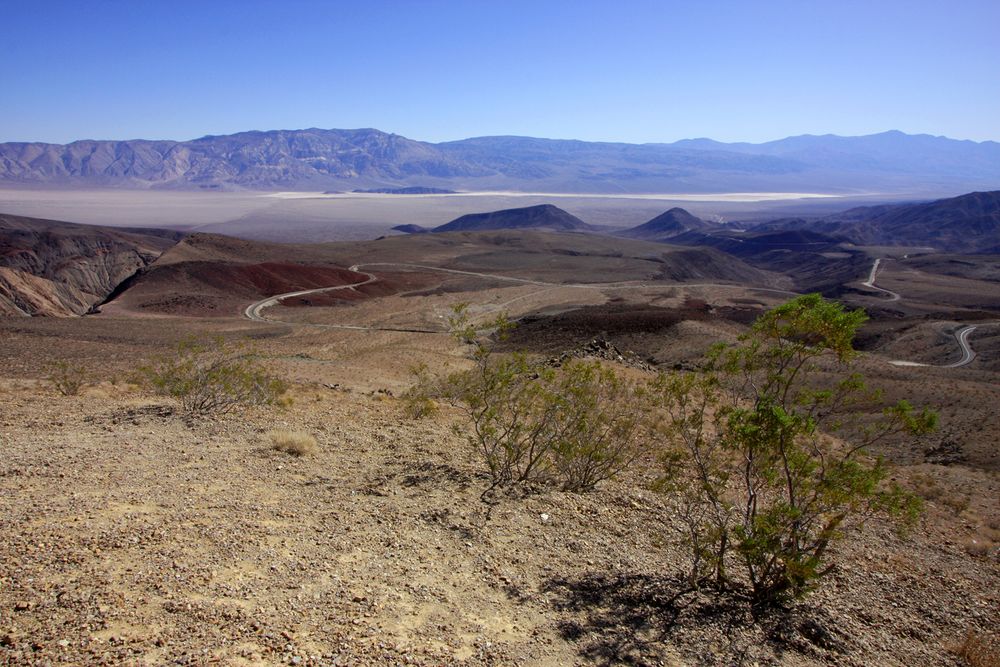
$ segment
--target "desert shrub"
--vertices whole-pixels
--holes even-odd
[[[940,503],[944,505],[950,509],[956,517],[960,516],[969,508],[971,501],[971,496],[967,494],[957,493],[940,496]]]
[[[79,394],[80,389],[86,384],[88,375],[85,369],[79,365],[72,364],[66,361],[60,360],[51,364],[48,369],[48,379],[55,389],[63,396],[73,396]]]
[[[944,494],[945,490],[940,486],[935,478],[926,473],[918,473],[911,476],[911,485],[917,494],[926,500],[931,501],[938,500]]]
[[[414,384],[401,395],[403,413],[410,419],[421,419],[431,417],[437,414],[439,407],[436,399],[440,397],[441,389],[439,379],[432,375],[426,364],[420,364],[410,369],[414,379]]]
[[[595,362],[569,361],[558,368],[532,363],[525,353],[494,354],[492,339],[482,338],[466,317],[464,307],[458,307],[452,320],[452,329],[459,339],[472,345],[475,365],[471,370],[450,374],[441,384],[441,394],[464,410],[470,430],[467,438],[485,465],[493,488],[520,483],[556,484],[569,491],[586,491],[625,469],[641,452],[646,439],[643,392],[610,369]],[[501,339],[512,327],[503,315],[488,323],[488,329]]]
[[[193,414],[224,413],[240,407],[278,404],[287,390],[287,383],[270,375],[251,352],[241,344],[234,344],[218,338],[206,344],[189,338],[178,345],[174,354],[160,359],[157,363],[140,369],[141,378],[159,393],[179,400],[185,412]]]
[[[969,631],[961,642],[956,643],[951,649],[953,653],[963,660],[970,667],[1000,667],[1000,635],[973,631]]]
[[[876,513],[912,521],[920,509],[920,499],[887,482],[888,468],[882,460],[866,455],[866,448],[892,433],[922,434],[936,427],[936,415],[926,410],[917,413],[905,400],[886,408],[879,420],[844,419],[846,409],[879,404],[881,395],[868,389],[860,376],[850,371],[853,336],[865,317],[861,311],[845,312],[841,305],[807,294],[763,314],[737,344],[715,347],[702,373],[663,375],[654,386],[664,417],[658,428],[664,437],[663,474],[657,487],[679,498],[692,557],[690,583],[732,587],[738,584],[727,568],[737,564],[750,585],[750,598],[758,609],[806,594],[831,568],[829,546]]]
[[[626,469],[648,449],[649,435],[646,395],[642,387],[627,381],[610,368],[597,362],[570,361],[555,373],[553,399],[559,408],[556,415],[558,433],[551,450],[552,466],[564,491],[588,491],[599,482],[613,477]]]
[[[314,436],[304,432],[281,430],[277,430],[268,432],[267,437],[271,443],[272,449],[296,456],[301,457],[314,453],[317,447],[317,442]]]

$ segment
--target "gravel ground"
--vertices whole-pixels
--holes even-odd
[[[961,543],[965,519],[932,505],[921,528],[906,540],[877,525],[839,554],[842,565],[817,594],[782,614],[755,620],[734,599],[679,593],[684,554],[676,544],[680,529],[669,502],[645,490],[642,472],[581,496],[556,492],[504,498],[489,512],[479,498],[487,485],[446,411],[433,420],[405,420],[396,400],[385,394],[299,386],[291,409],[188,421],[169,404],[124,385],[88,387],[80,396],[62,397],[30,379],[0,382],[0,664],[570,665],[581,664],[700,665],[960,665],[947,648],[970,631],[994,632],[1000,620],[1000,565],[989,556],[972,557]],[[298,458],[270,449],[265,433],[276,428],[309,432],[320,442],[316,454]]]

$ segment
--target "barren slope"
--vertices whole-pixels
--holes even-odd
[[[0,313],[11,315],[80,315],[102,301],[122,282],[153,261],[181,237],[181,233],[159,230],[135,230],[100,227],[6,215],[0,215],[0,280]]]

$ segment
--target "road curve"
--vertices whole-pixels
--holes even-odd
[[[292,324],[265,317],[262,311],[289,298],[346,289],[352,289],[378,281],[377,276],[361,269],[364,267],[385,267],[417,269],[484,278],[550,288],[607,289],[644,289],[650,287],[643,282],[628,281],[608,283],[550,283],[544,281],[415,264],[403,263],[378,262],[352,265],[348,270],[365,275],[368,279],[357,283],[290,292],[266,298],[248,305],[244,311],[244,315],[247,319],[258,322],[274,324]],[[310,324],[317,327],[366,331],[388,331],[435,334],[448,333],[436,330],[411,328],[336,324]],[[800,293],[779,289],[728,284],[706,283],[675,283],[663,287],[707,287],[748,289],[796,296]],[[508,303],[525,297],[518,297]]]
[[[360,286],[372,283],[378,280],[375,275],[365,272],[359,272],[352,268],[351,270],[366,275],[366,280],[356,283],[291,292],[277,295],[252,303],[245,309],[244,314],[249,320],[260,322],[275,322],[264,317],[261,313],[264,309],[276,305],[285,299],[319,293],[348,289],[352,290]]]
[[[875,260],[872,267],[867,281],[862,282],[863,285],[869,288],[889,295],[889,301],[897,301],[901,299],[901,297],[898,293],[876,286],[875,282],[882,260],[880,258]]]
[[[967,365],[976,358],[976,354],[969,344],[968,339],[971,334],[977,327],[973,325],[969,325],[955,332],[954,336],[962,351],[962,357],[958,361],[945,365],[946,368],[955,368]]]
[[[277,295],[255,302],[246,307],[244,314],[247,319],[258,322],[276,324],[291,324],[283,321],[266,318],[261,311],[278,304],[285,299],[340,290],[351,289],[376,282],[379,278],[361,267],[387,267],[416,269],[471,276],[549,288],[608,289],[636,289],[650,287],[640,282],[588,283],[573,283],[563,284],[506,276],[415,264],[382,262],[352,265],[348,270],[366,276],[365,280],[356,283],[296,291]],[[977,326],[968,325],[955,332],[954,336],[963,356],[957,361],[940,367],[957,368],[970,364],[977,355],[967,340]],[[337,324],[313,324],[318,327],[364,331],[389,331],[413,333],[442,334],[447,332],[428,329]],[[771,288],[711,283],[676,283],[665,287],[736,287],[796,296],[796,292]],[[897,293],[875,286],[874,282],[882,259],[875,259],[868,280],[863,285],[890,295],[890,300],[896,301],[902,298]],[[895,360],[888,362],[895,365],[924,366],[928,364]],[[506,301],[502,306],[530,295]]]

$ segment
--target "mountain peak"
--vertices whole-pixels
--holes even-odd
[[[717,224],[700,219],[681,207],[674,207],[645,223],[633,228],[624,231],[621,235],[639,239],[662,241],[689,232],[703,232],[714,228]]]
[[[434,232],[467,231],[481,231],[505,229],[540,229],[560,231],[582,231],[592,228],[575,216],[551,204],[540,204],[532,206],[465,215],[433,229]]]

